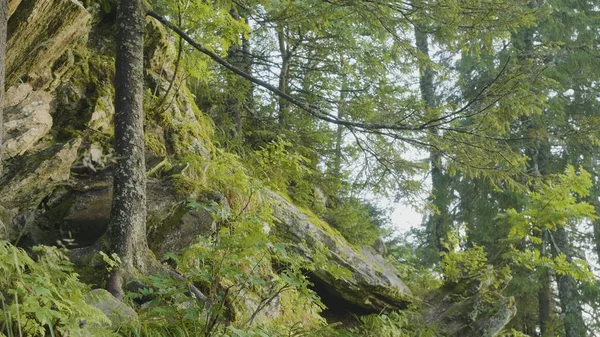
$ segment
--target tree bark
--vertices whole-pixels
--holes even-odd
[[[288,94],[288,86],[289,68],[291,55],[290,54],[289,48],[285,40],[284,27],[278,27],[277,33],[278,37],[278,41],[281,57],[282,62],[279,77],[278,89],[282,92]],[[285,128],[289,105],[288,101],[282,97],[279,97],[278,106],[279,104],[279,114],[278,119],[279,125],[282,130]]]
[[[429,244],[438,252],[445,251],[440,241],[446,237],[450,228],[450,218],[448,210],[449,198],[449,193],[442,165],[441,153],[433,147],[431,147],[429,160],[431,169],[430,173],[432,181],[431,201],[436,209],[436,213],[430,215],[426,223],[427,233],[429,237]],[[421,96],[425,104],[425,109],[430,110],[436,107],[434,87],[433,83],[434,73],[432,68],[428,65],[424,66],[420,66],[420,88]],[[416,24],[414,25],[416,46],[419,52],[429,61],[429,53],[428,34],[423,28]],[[438,136],[439,132],[438,127],[434,127],[429,130],[430,136],[433,138]]]
[[[145,154],[143,122],[144,118],[143,105],[143,15],[141,0],[119,0],[117,16],[117,50],[115,66],[115,148],[118,159],[114,174],[112,207],[109,228],[109,237],[113,251],[121,258],[121,265],[110,276],[107,285],[108,290],[118,298],[122,297],[123,280],[136,271],[145,272],[149,254],[146,238],[146,199]]]
[[[253,102],[253,85],[250,83],[245,83],[244,80],[233,75],[228,79],[230,92],[226,100],[226,109],[227,117],[233,123],[232,137],[239,140],[243,139],[244,117],[251,113]],[[249,39],[241,35],[241,45],[234,45],[229,48],[227,59],[228,62],[248,74],[252,74],[252,59],[250,55],[251,47]],[[231,9],[230,14],[235,20],[247,22],[246,18],[241,15],[237,9]]]
[[[557,275],[557,280],[560,304],[564,318],[563,322],[565,330],[565,337],[586,337],[586,326],[583,319],[582,313],[582,309],[577,289],[578,287],[577,283],[571,275]],[[568,263],[572,261],[573,253],[566,229],[559,226],[553,233],[553,255],[556,256],[561,253],[566,255]]]
[[[538,301],[538,320],[539,320],[541,336],[546,337],[554,336],[554,332],[549,327],[553,311],[552,308],[552,293],[551,284],[552,280],[549,268],[543,268],[539,278]],[[548,255],[545,248],[547,244],[546,234],[548,230],[545,230],[542,235],[541,254],[544,258]]]
[[[549,268],[543,267],[540,271],[538,295],[538,306],[539,312],[538,316],[541,334],[541,336],[546,337],[554,336],[554,332],[550,328],[553,310],[552,301],[553,296],[551,287],[552,277]],[[547,139],[543,139],[536,141],[528,150],[528,155],[531,159],[529,164],[531,173],[535,177],[542,177],[549,173],[547,167],[547,163],[550,152],[550,147]],[[546,229],[533,235],[539,235],[542,241],[538,248],[542,257],[547,257],[549,254],[546,248],[549,243],[548,236],[552,234]],[[535,134],[537,129],[544,126],[534,119],[528,127],[528,132]]]
[[[335,149],[333,167],[333,173],[336,178],[341,178],[341,165],[343,154],[342,155],[343,141],[343,135],[344,127],[341,125],[337,125],[336,135],[335,142]],[[341,77],[342,75],[342,81],[340,91],[340,96],[338,104],[337,114],[337,118],[341,120],[345,118],[347,106],[347,98],[348,82],[345,74],[342,70]],[[342,55],[340,62],[340,66],[343,70],[346,64],[344,57]]]
[[[3,125],[3,111],[4,103],[5,81],[6,55],[7,33],[8,11],[8,0],[0,0],[0,175],[2,174],[3,160],[3,145],[3,134],[4,130]]]

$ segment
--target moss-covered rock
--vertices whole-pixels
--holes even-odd
[[[39,0],[35,1],[24,1],[16,6],[18,2],[11,2],[11,10],[14,10],[9,21],[6,60],[7,87],[25,80],[37,88],[43,87],[53,79],[51,67],[55,61],[59,59],[66,50],[74,47],[75,42],[87,36],[90,15],[79,1],[73,0]]]
[[[26,213],[35,210],[46,196],[70,178],[70,169],[77,157],[77,152],[81,144],[81,139],[74,139],[64,144],[57,144],[40,152],[17,158],[10,161],[6,173],[0,177],[0,203],[5,209],[4,213],[11,213],[8,217],[6,238],[13,241],[28,233],[26,227],[29,222]]]
[[[425,300],[422,307],[424,325],[429,326],[438,326],[439,331],[449,336],[480,337],[494,337],[499,335],[510,321],[516,315],[517,309],[514,297],[508,297],[500,298],[494,301],[484,301],[481,295],[478,291],[462,297],[452,296],[455,290],[451,287],[443,287],[428,296]],[[464,283],[473,283],[473,280],[465,280]]]
[[[284,198],[275,193],[266,191],[276,222],[275,234],[283,239],[295,244],[299,252],[307,259],[315,259],[324,246],[328,252],[327,263],[320,266],[313,272],[315,277],[321,280],[333,295],[369,311],[376,312],[403,308],[412,301],[412,293],[396,274],[395,269],[391,266],[380,256],[367,249],[359,251],[347,242],[339,235],[332,235],[330,230],[326,230],[327,224],[321,222],[318,226],[313,219]],[[350,272],[343,276],[337,275],[340,268]]]
[[[138,320],[138,316],[135,310],[118,300],[107,291],[103,289],[94,289],[86,296],[85,301],[90,305],[100,310],[110,319],[111,323],[116,325],[129,322],[134,322]]]
[[[27,83],[23,83],[7,89],[4,111],[4,129],[5,137],[2,144],[4,157],[9,158],[22,154],[29,150],[50,131],[53,121],[51,114],[53,107],[53,98],[49,93],[41,91],[34,91],[32,87]]]

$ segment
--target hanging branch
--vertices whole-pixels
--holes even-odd
[[[319,108],[306,103],[280,90],[276,87],[247,73],[231,64],[215,53],[202,46],[180,28],[172,23],[164,17],[153,11],[147,11],[147,15],[154,18],[176,33],[193,47],[227,69],[253,83],[262,87],[302,109],[314,117],[323,121],[356,129],[354,130],[370,133],[374,133],[378,130],[401,131],[421,131],[440,126],[449,122],[448,118],[452,121],[458,118],[457,116],[469,109],[476,101],[480,100],[485,92],[504,75],[506,67],[511,59],[509,58],[499,73],[477,94],[475,99],[459,109],[441,117],[436,119],[427,121],[417,126],[400,123],[395,124],[375,123],[357,122],[340,119],[333,115],[324,111]],[[471,116],[482,113],[489,109],[493,105],[486,105],[481,110],[468,114]],[[388,134],[395,138],[396,134]]]

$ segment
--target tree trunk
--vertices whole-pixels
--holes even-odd
[[[551,303],[552,303],[551,276],[549,269],[544,267],[541,271],[541,274],[539,278],[538,301],[538,308],[539,314],[538,314],[541,336],[544,337],[549,337],[554,336],[554,332],[549,327],[553,311]],[[547,230],[544,230],[542,235],[541,254],[543,257],[547,257],[546,249],[547,243]]]
[[[450,228],[450,217],[448,212],[449,194],[442,166],[441,153],[433,147],[430,148],[430,172],[432,181],[431,200],[436,209],[435,213],[431,215],[427,221],[426,226],[430,244],[439,253],[444,251],[440,240],[446,237]],[[421,96],[425,104],[426,109],[429,110],[436,107],[435,96],[433,81],[434,73],[430,66],[420,66],[420,86]],[[416,46],[419,52],[429,61],[428,37],[427,31],[415,24],[415,36]],[[439,130],[434,127],[429,130],[430,137],[434,138],[438,136]]]
[[[563,322],[565,329],[565,337],[586,337],[586,327],[582,315],[582,309],[577,289],[578,287],[574,278],[570,275],[557,275],[557,280],[560,304],[564,318]],[[561,253],[566,255],[568,263],[572,261],[573,254],[566,229],[559,226],[553,233],[554,240],[553,245],[554,257]]]
[[[538,297],[539,321],[541,336],[546,337],[554,336],[554,332],[550,328],[553,310],[552,305],[552,298],[553,296],[551,286],[552,279],[549,268],[543,267],[540,271]],[[530,159],[530,171],[533,176],[539,178],[549,173],[547,169],[547,162],[550,155],[550,147],[547,139],[542,139],[534,142],[531,148],[527,149]],[[538,248],[542,257],[546,257],[550,254],[546,250],[548,243],[548,235],[551,235],[547,229],[533,234],[540,237],[542,241]],[[539,127],[546,127],[534,119],[528,127],[528,132],[532,134],[536,134]]]
[[[8,0],[0,0],[0,175],[2,174],[3,160],[2,150],[3,148],[3,111],[4,103],[5,81],[5,73],[7,33],[8,9]]]
[[[253,86],[245,80],[231,73],[229,81],[229,92],[226,102],[226,108],[228,123],[233,122],[232,136],[235,139],[241,140],[243,136],[243,123],[244,117],[250,113],[253,103]],[[250,55],[250,40],[243,35],[241,38],[241,45],[234,45],[229,48],[227,59],[229,63],[248,74],[252,74],[252,59]],[[246,19],[240,15],[237,9],[230,9],[230,15],[236,20],[246,22]]]
[[[343,143],[343,134],[344,126],[340,125],[337,125],[336,135],[335,142],[335,149],[333,167],[333,173],[336,178],[341,178],[341,163],[343,155],[342,153]],[[340,120],[344,120],[346,113],[348,82],[346,76],[342,69],[346,66],[345,58],[341,57],[340,64],[342,71],[341,75],[342,77],[342,82],[340,90],[340,95],[337,112],[337,118]]]
[[[117,16],[117,41],[115,87],[115,148],[118,159],[114,174],[112,207],[109,228],[109,236],[113,251],[121,258],[121,266],[110,275],[107,289],[118,298],[122,297],[123,277],[127,278],[134,271],[145,272],[149,254],[146,238],[146,193],[144,132],[143,125],[143,13],[141,0],[119,0]]]
[[[282,62],[279,77],[278,89],[282,92],[288,94],[288,89],[289,65],[291,55],[289,49],[285,40],[284,27],[278,27],[277,33],[279,46],[281,57]],[[279,112],[278,121],[280,129],[284,130],[286,122],[289,104],[287,100],[280,96],[278,103],[279,107]]]

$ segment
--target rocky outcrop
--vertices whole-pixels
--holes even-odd
[[[112,188],[110,172],[103,171],[88,177],[82,177],[77,179],[71,178],[69,185],[57,190],[46,198],[45,203],[46,210],[37,211],[36,217],[26,231],[33,244],[43,244],[54,245],[59,241],[68,248],[77,248],[91,246],[107,231],[110,214],[112,199]],[[168,252],[176,253],[192,244],[199,235],[210,235],[214,229],[214,221],[208,212],[201,210],[193,210],[188,208],[186,198],[179,195],[169,180],[148,179],[147,184],[148,238],[150,247],[159,258]]]
[[[7,90],[4,111],[4,130],[5,136],[3,146],[3,153],[6,158],[10,158],[24,153],[29,150],[51,130],[53,120],[51,115],[53,99],[49,93],[41,91],[34,91],[32,87],[27,83],[23,83],[12,87]]]
[[[77,152],[81,144],[81,139],[74,139],[64,144],[57,144],[39,152],[10,161],[5,174],[0,177],[0,225],[4,226],[0,236],[13,241],[18,239],[25,231],[26,226],[30,223],[30,217],[33,211],[38,208],[43,199],[53,191],[56,187],[61,185],[70,178],[70,169],[77,157]]]
[[[7,102],[7,141],[5,145],[8,161],[4,175],[0,177],[0,222],[2,236],[13,241],[25,236],[32,241],[27,244],[62,244],[70,248],[89,247],[106,233],[112,200],[111,189],[110,154],[113,114],[112,99],[113,56],[108,53],[110,40],[103,45],[83,47],[77,41],[87,36],[89,15],[76,0],[11,0],[11,21],[7,63],[8,83],[12,91]],[[177,74],[174,64],[175,52],[164,28],[153,19],[147,19],[145,52],[146,74],[146,142],[148,150],[149,176],[147,187],[149,247],[161,258],[166,252],[176,252],[192,244],[199,235],[210,236],[214,231],[214,221],[208,211],[188,209],[187,198],[199,199],[196,192],[182,191],[175,181],[175,176],[185,177],[181,181],[208,186],[205,164],[216,154],[211,142],[212,123],[195,106],[193,97],[185,86],[185,78]],[[265,192],[277,223],[272,232],[294,244],[305,259],[313,259],[326,250],[327,261],[312,274],[336,298],[371,312],[405,307],[412,299],[411,293],[384,258],[370,249],[359,249],[349,244],[326,224],[272,192]],[[273,319],[294,305],[293,297],[276,296],[258,319]],[[263,297],[247,295],[246,307],[253,311],[252,301]],[[97,306],[120,307],[107,297]],[[134,317],[125,308],[125,315],[118,315],[113,322]]]
[[[6,64],[7,87],[22,81],[26,81],[38,88],[48,83],[52,78],[52,64],[59,59],[67,49],[74,47],[74,42],[87,35],[88,30],[87,25],[90,19],[90,15],[79,1],[73,0],[31,0],[27,1],[11,1],[10,9],[15,11],[10,18],[8,26],[8,32]]]
[[[291,243],[296,243],[296,249],[308,259],[314,258],[316,253],[324,247],[329,253],[329,263],[334,264],[333,268],[322,267],[314,271],[314,276],[322,282],[330,293],[339,298],[370,312],[378,312],[403,308],[412,301],[412,294],[410,290],[397,275],[395,269],[387,263],[382,256],[374,253],[368,249],[359,250],[351,245],[325,223],[313,216],[308,215],[276,193],[265,191],[271,205],[276,222],[275,234],[285,239]],[[333,270],[341,267],[350,272],[348,277],[339,277]]]
[[[514,298],[510,297],[502,298],[493,302],[483,301],[479,293],[476,293],[466,297],[459,298],[443,288],[437,291],[426,299],[423,307],[424,325],[429,326],[438,326],[440,331],[449,336],[474,337],[497,337],[516,314],[517,310]]]

